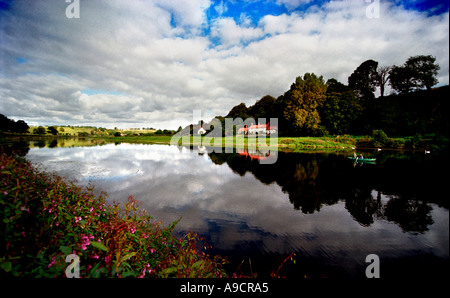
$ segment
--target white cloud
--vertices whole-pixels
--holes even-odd
[[[220,4],[214,6],[215,11],[220,15],[218,16],[224,15],[222,14],[228,11],[228,8],[225,1],[225,4],[224,1],[221,1]]]
[[[289,10],[292,10],[298,7],[303,4],[306,4],[312,2],[312,0],[276,0],[276,3],[283,5]]]
[[[242,25],[238,25],[233,18],[221,18],[216,20],[213,25],[211,31],[211,36],[219,38],[223,46],[228,47],[233,45],[237,45],[242,43],[246,43],[260,38],[263,36],[263,32],[261,28],[250,27],[248,21],[244,15],[242,18],[243,23]]]
[[[189,27],[196,28],[200,27],[207,22],[205,11],[211,4],[211,0],[191,0],[187,1],[171,0],[157,0],[156,5],[161,7],[167,9],[174,14],[175,21],[180,25]]]

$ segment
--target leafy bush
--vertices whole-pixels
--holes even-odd
[[[389,143],[390,140],[389,139],[385,132],[382,130],[374,130],[372,136],[373,136],[374,144],[375,147],[382,147]]]
[[[198,247],[205,247],[199,236],[192,232],[180,239],[171,235],[177,221],[164,228],[160,222],[153,220],[131,195],[122,208],[117,204],[107,204],[105,192],[95,197],[92,188],[83,189],[66,182],[63,178],[46,174],[33,167],[30,162],[0,153],[0,276],[35,277],[64,277],[67,268],[66,257],[70,254],[74,254],[80,258],[80,277],[222,277],[227,275],[221,267],[227,262],[219,256],[212,257]]]

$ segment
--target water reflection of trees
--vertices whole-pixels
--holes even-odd
[[[100,139],[90,139],[74,137],[53,137],[49,138],[21,137],[12,137],[8,138],[0,139],[0,149],[8,153],[13,152],[21,156],[25,156],[30,148],[46,148],[44,147],[53,148],[60,147],[99,146],[108,144],[104,140]]]
[[[25,156],[28,152],[30,150],[28,142],[22,141],[14,141],[12,142],[4,143],[0,143],[0,152],[7,154],[7,155],[16,154],[19,156]]]
[[[268,165],[236,154],[224,154],[211,153],[210,158],[214,163],[219,164],[227,163],[234,172],[242,176],[249,172],[264,184],[277,183],[288,196],[295,209],[307,214],[317,212],[325,205],[332,205],[341,201],[345,201],[345,207],[355,220],[363,226],[370,226],[378,219],[384,219],[395,223],[401,227],[403,231],[422,233],[428,230],[428,226],[434,223],[430,214],[432,207],[428,204],[434,200],[426,191],[427,185],[413,178],[424,169],[416,167],[414,172],[410,166],[401,167],[395,160],[393,168],[387,161],[385,165],[355,167],[342,156],[322,154],[292,154],[280,152],[276,163]],[[382,194],[387,199],[382,200]],[[411,179],[415,184],[411,185]],[[410,161],[406,160],[405,165]]]
[[[402,229],[404,231],[409,231],[422,233],[428,230],[428,225],[434,224],[434,222],[429,212],[433,209],[425,202],[420,200],[412,200],[396,198],[391,198],[393,199],[389,200],[385,207],[385,215],[387,220],[396,222]]]

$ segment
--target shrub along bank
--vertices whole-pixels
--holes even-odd
[[[106,193],[96,197],[90,188],[83,189],[67,182],[63,178],[42,172],[24,159],[0,153],[0,277],[66,277],[66,269],[69,275],[74,275],[77,266],[81,277],[227,277],[222,267],[227,262],[219,256],[211,257],[199,236],[191,232],[180,239],[171,235],[177,222],[165,227],[146,213],[131,195],[123,207],[106,202]],[[78,266],[72,260],[74,256],[79,260]]]

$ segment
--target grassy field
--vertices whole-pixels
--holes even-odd
[[[264,149],[274,149],[286,151],[331,150],[348,150],[368,148],[427,150],[444,150],[449,147],[450,142],[448,138],[436,136],[424,136],[418,135],[414,136],[393,138],[389,137],[382,131],[378,130],[373,135],[361,136],[344,135],[340,136],[306,137],[290,137],[268,138],[264,141],[254,137],[246,137],[240,136],[216,138],[198,135],[176,140],[176,144],[187,146],[226,147],[239,148],[248,147]],[[14,138],[32,140],[41,148],[42,144],[38,141],[45,139],[49,142],[55,138],[59,141],[57,146],[69,146],[72,142],[74,147],[81,143],[92,145],[106,143],[128,143],[151,144],[171,144],[172,135],[150,129],[143,129],[127,130],[96,128],[96,127],[65,126],[57,127],[58,135],[53,137],[47,130],[45,135],[30,134],[22,135],[10,135],[4,134],[0,140],[6,137],[10,140]],[[82,137],[77,140],[68,140],[74,137]],[[33,132],[35,127],[31,127],[29,132]]]
[[[356,140],[351,138],[341,139],[334,137],[297,137],[287,138],[283,137],[270,139],[270,137],[259,141],[257,138],[231,137],[216,138],[208,137],[194,136],[192,137],[187,137],[184,139],[179,139],[177,144],[182,145],[221,147],[231,147],[236,148],[251,147],[268,149],[289,150],[305,150],[328,149],[346,149],[350,150],[355,147]],[[173,136],[160,136],[152,135],[154,136],[106,137],[98,137],[108,142],[140,143],[143,144],[170,144]]]
[[[115,132],[119,132],[120,134],[127,135],[131,135],[148,134],[153,133],[157,130],[153,129],[110,129],[93,127],[85,126],[54,126],[57,128],[59,136],[77,136],[81,133],[86,133],[91,136],[103,136],[114,135]],[[29,132],[32,133],[37,126],[30,126]],[[47,132],[46,135],[51,135],[48,131],[48,126],[43,126]]]

